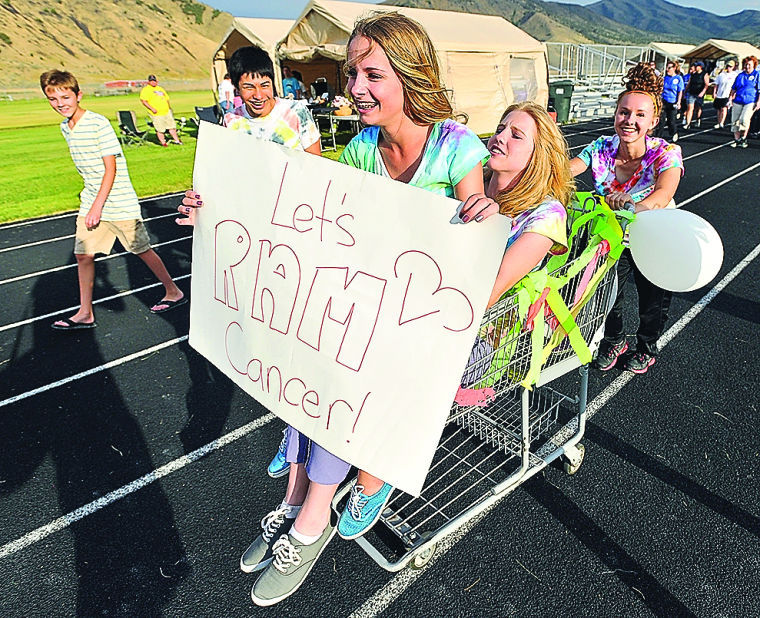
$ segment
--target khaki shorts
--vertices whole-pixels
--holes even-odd
[[[152,121],[155,129],[157,133],[163,133],[171,129],[176,129],[176,124],[173,115],[170,110],[167,114],[163,115],[157,115],[152,117]]]
[[[138,219],[119,221],[101,221],[94,229],[87,229],[84,216],[77,216],[76,227],[74,253],[80,255],[93,255],[97,253],[109,254],[117,237],[125,249],[134,254],[139,254],[151,249],[150,240],[146,229],[142,221]]]

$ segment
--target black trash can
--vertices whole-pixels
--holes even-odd
[[[566,123],[569,119],[571,101],[574,85],[571,80],[563,80],[553,82],[549,84],[549,106],[553,107],[557,113],[557,121],[560,123]]]

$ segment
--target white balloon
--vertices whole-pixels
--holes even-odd
[[[659,209],[639,212],[628,228],[631,252],[637,267],[649,281],[666,290],[684,292],[699,288],[710,282],[720,270],[723,258],[723,246],[720,236],[710,223],[697,215],[688,211],[673,209]]]

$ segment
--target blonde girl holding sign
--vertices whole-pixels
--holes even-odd
[[[368,125],[344,150],[340,160],[349,165],[460,200],[483,191],[483,163],[488,157],[488,151],[473,132],[453,120],[453,111],[440,80],[435,50],[425,30],[417,23],[397,13],[380,13],[358,21],[349,40],[346,67],[349,91],[364,124]],[[252,599],[258,605],[272,605],[289,596],[298,589],[337,530],[337,522],[331,520],[331,502],[339,483],[347,476],[350,466],[295,430],[288,428],[286,458],[291,465],[288,487],[283,503],[262,520],[262,533],[247,550],[240,561],[245,570],[265,569],[253,586]],[[357,526],[365,530],[376,520],[391,491],[391,486],[361,471],[351,493],[347,510],[359,517],[342,517],[345,538],[353,538]],[[476,213],[473,218],[481,221],[484,214]],[[372,513],[372,522],[367,521],[367,513]]]
[[[398,14],[385,13],[359,21],[349,41],[347,68],[349,92],[365,124],[371,125],[350,143],[340,158],[344,163],[465,201],[460,214],[462,222],[479,221],[500,211],[512,217],[512,230],[489,305],[544,259],[548,251],[559,253],[566,251],[565,208],[573,192],[565,140],[544,109],[529,102],[508,107],[489,146],[488,189],[483,191],[482,162],[488,154],[475,134],[451,119],[452,109],[439,80],[434,48],[420,25]],[[311,529],[325,530],[314,542],[314,549],[303,546],[298,518],[288,537],[274,544],[274,560],[254,586],[252,596],[257,604],[268,604],[305,578],[291,572],[304,569],[304,554],[315,560],[332,535],[328,501],[308,501],[311,496],[323,495],[312,479],[307,499],[300,511],[299,518],[309,507],[319,523]],[[393,489],[385,482],[361,470],[337,527],[342,538],[357,538],[376,522]],[[295,568],[288,558],[297,552],[299,565]],[[304,437],[288,435],[290,446]],[[294,458],[291,469],[298,470],[303,466]],[[331,486],[323,493],[332,498],[335,488]],[[316,465],[308,476],[317,475]]]

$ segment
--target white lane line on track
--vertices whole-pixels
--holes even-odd
[[[0,280],[0,285],[3,285],[23,280],[30,278],[76,267],[76,263],[51,268],[43,271],[38,271],[3,280]],[[168,245],[188,239],[192,239],[192,235],[188,235],[173,240],[160,243],[152,244],[151,248],[155,248]],[[130,253],[125,251],[123,252],[111,254],[95,259],[96,262],[107,260],[122,256],[129,254]]]
[[[0,408],[51,390],[75,381],[118,366],[160,350],[185,341],[188,339],[188,334],[180,337],[170,340],[164,342],[126,356],[113,360],[101,365],[62,379],[0,401]]]
[[[34,322],[52,317],[71,311],[78,309],[80,305],[76,305],[53,312],[16,322],[0,326],[0,332],[29,324]],[[163,285],[162,283],[158,282],[151,284],[134,289],[125,291],[93,301],[93,305],[105,302],[134,294]],[[191,277],[190,273],[172,278],[175,282]]]
[[[714,151],[718,149],[723,148],[731,144],[733,142],[727,142],[716,146],[699,152],[688,156],[683,158],[684,161],[695,158]]]
[[[0,226],[0,231],[8,229],[30,225],[37,223],[45,222],[53,220],[60,219],[68,217],[76,217],[77,211],[61,214],[43,218],[19,222]]]
[[[599,127],[594,129],[590,129],[582,131],[567,133],[564,134],[566,138],[572,137],[577,135],[581,135],[589,133],[608,131],[613,131],[615,127],[611,126],[604,127]]]
[[[406,569],[394,576],[391,580],[351,614],[349,618],[367,618],[376,616],[385,610],[422,574],[431,567],[421,570]],[[760,243],[715,286],[682,316],[657,342],[661,350],[690,323],[704,308],[760,254]],[[438,543],[436,552],[429,564],[436,562],[510,494],[506,495],[469,521],[455,532]],[[636,376],[632,373],[624,372],[609,384],[587,407],[589,420],[627,384]],[[576,431],[572,426],[552,437],[548,444],[537,452],[537,456],[543,456],[542,450],[553,450],[552,442],[562,443]]]
[[[73,211],[61,214],[37,218],[10,224],[0,225],[0,232],[8,229],[41,223],[68,217],[76,217],[78,210]],[[141,206],[144,202],[153,201],[159,199],[169,198],[183,195],[185,192],[179,192],[162,195],[142,198],[140,200]]]
[[[0,253],[3,253],[15,250],[22,249],[49,243],[61,241],[62,240],[74,238],[76,234],[68,234],[70,235],[61,236],[28,243],[0,249]],[[154,217],[143,219],[143,222],[147,222],[174,216],[175,218],[179,214],[173,211],[172,213],[161,215]],[[2,232],[1,228],[0,232]]]
[[[760,161],[750,167],[727,178],[719,182],[705,190],[679,203],[679,207],[682,207],[691,202],[720,187],[745,174],[759,167],[760,167]]]
[[[275,418],[273,414],[269,413],[227,434],[184,456],[174,460],[139,478],[134,481],[115,490],[28,533],[20,538],[0,547],[0,559],[15,553],[41,540],[102,509],[110,504],[135,492],[172,473],[235,441],[251,432],[268,423]]]

